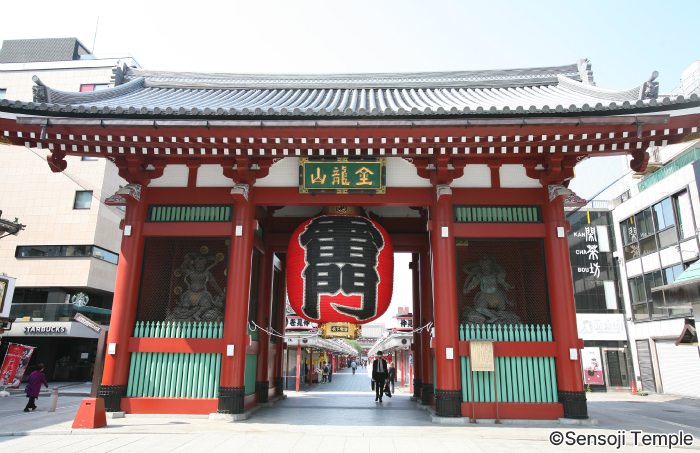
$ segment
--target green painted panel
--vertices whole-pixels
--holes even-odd
[[[256,377],[257,365],[257,361],[258,357],[257,354],[247,354],[245,362],[245,393],[250,394],[255,392]]]

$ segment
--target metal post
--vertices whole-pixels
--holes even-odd
[[[93,377],[90,395],[91,398],[97,398],[100,384],[101,380],[105,346],[107,330],[102,329],[99,334],[97,348],[95,363],[95,367],[93,373]],[[126,344],[120,345],[123,349],[126,345]]]
[[[301,348],[300,343],[298,343],[297,347],[297,351],[296,372],[296,391],[298,392],[300,388],[300,379],[301,375],[300,370],[300,362]]]
[[[56,411],[58,395],[58,389],[59,388],[55,387],[52,392],[50,402],[50,408],[48,412],[54,412]]]
[[[495,366],[494,369],[494,385],[495,393],[496,413],[496,419],[495,423],[497,424],[501,424],[500,419],[499,421],[498,402],[498,395],[497,376],[497,372]]]

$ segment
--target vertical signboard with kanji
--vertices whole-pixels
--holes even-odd
[[[19,388],[21,382],[24,374],[35,348],[17,344],[10,344],[0,369],[0,386],[5,386],[8,388]]]

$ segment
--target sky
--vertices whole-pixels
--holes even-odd
[[[656,69],[661,93],[670,92],[679,83],[681,72],[700,57],[700,36],[697,31],[700,0],[656,1],[601,0],[575,1],[553,0],[495,0],[315,1],[303,0],[195,1],[58,1],[4,2],[0,40],[13,39],[76,37],[98,55],[131,54],[145,69],[196,72],[256,73],[339,73],[408,72],[501,69],[570,65],[585,57],[591,61],[595,84],[602,88],[621,89],[641,85]],[[410,306],[410,273],[407,268],[409,255],[396,255],[395,291],[392,305],[379,322],[389,322],[400,306]]]
[[[587,1],[505,0],[357,1],[259,0],[218,2],[212,1],[59,1],[34,0],[30,2],[8,2],[3,6],[0,39],[77,37],[90,49],[95,41],[95,54],[130,53],[144,68],[158,70],[248,73],[311,73],[410,72],[522,68],[572,64],[583,57],[591,60],[596,85],[617,90],[642,84],[654,70],[660,71],[661,92],[668,92],[678,84],[681,72],[700,56],[697,29],[700,1],[592,0]]]

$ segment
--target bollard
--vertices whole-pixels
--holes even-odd
[[[51,395],[49,412],[54,412],[56,411],[58,395],[58,388],[54,388]]]

